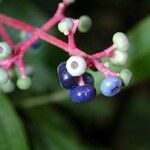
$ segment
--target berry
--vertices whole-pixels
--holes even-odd
[[[4,69],[0,68],[0,85],[6,83],[9,79],[9,75],[8,74]]]
[[[84,73],[82,76],[85,84],[94,85],[94,79],[92,75],[88,73]]]
[[[64,0],[65,3],[70,4],[75,2],[75,0]]]
[[[78,103],[85,103],[91,101],[96,96],[96,92],[95,88],[91,85],[86,84],[86,85],[81,86],[77,86],[77,87],[70,90],[70,95],[71,101]]]
[[[110,60],[111,63],[116,66],[121,66],[125,65],[126,61],[127,63],[128,53],[126,52],[124,52],[116,50],[114,51],[114,55]]]
[[[127,87],[131,81],[131,80],[133,76],[132,72],[128,69],[123,69],[120,73],[120,78],[122,79],[123,83],[124,86]]]
[[[5,93],[10,93],[14,91],[15,87],[14,83],[10,80],[7,81],[7,82],[1,85],[0,84],[0,89]]]
[[[58,74],[60,83],[61,86],[66,89],[71,89],[77,86],[78,86],[78,82],[79,78],[78,77],[74,77],[69,74],[66,68],[66,62],[64,62],[60,64],[57,69]]]
[[[68,18],[64,18],[58,25],[58,30],[63,33],[65,34],[63,35],[68,35],[73,26],[73,24],[72,20]]]
[[[6,59],[7,57],[11,55],[12,51],[10,46],[5,42],[0,42],[0,60]]]
[[[22,40],[31,38],[32,36],[32,34],[28,32],[22,31],[20,35],[20,36]],[[39,40],[37,40],[32,44],[32,48],[36,49],[40,47],[41,45],[41,40],[37,39]]]
[[[113,37],[113,43],[116,45],[118,50],[123,51],[127,51],[129,47],[129,42],[127,37],[124,33],[118,32],[114,34]]]
[[[108,77],[106,78],[101,82],[100,87],[102,94],[108,97],[111,97],[115,95],[121,90],[122,86],[122,80],[118,77]]]
[[[85,33],[83,32],[88,32],[90,29],[92,25],[92,22],[90,17],[85,15],[84,15],[79,18],[80,22],[78,28],[79,31]]]
[[[67,60],[66,65],[67,71],[73,76],[79,76],[85,73],[86,69],[87,69],[87,65],[85,59],[83,57],[77,56],[72,56]]]
[[[24,77],[26,78],[19,78],[17,81],[17,85],[19,89],[24,90],[28,89],[31,85],[32,83],[30,78],[28,77]]]

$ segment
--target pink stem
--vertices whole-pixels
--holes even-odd
[[[104,57],[108,57],[112,54],[110,53],[116,49],[116,47],[117,46],[113,45],[112,46],[104,50],[103,51],[92,55],[95,59],[99,59]]]
[[[26,77],[25,65],[23,59],[19,59],[16,63],[16,64],[20,70],[21,74],[22,79],[23,78],[27,78]]]
[[[9,35],[3,26],[3,25],[0,24],[0,34],[3,39],[10,45],[13,46],[11,45],[15,45],[14,44]]]
[[[81,86],[85,85],[85,83],[82,76],[80,77],[78,82],[79,86]]]
[[[74,49],[76,47],[75,40],[73,32],[70,32],[68,36],[68,44],[70,49]]]
[[[68,42],[69,48],[74,49],[76,46],[74,34],[75,34],[79,24],[79,20],[75,19],[77,20],[73,19],[72,18],[73,24],[74,24],[72,29],[69,33],[68,38]]]
[[[98,53],[91,56],[81,50],[76,47],[74,39],[74,34],[76,31],[79,22],[80,21],[76,20],[72,33],[70,32],[68,39],[69,44],[53,36],[46,33],[49,29],[50,29],[64,17],[63,14],[64,11],[66,6],[68,6],[62,3],[60,3],[58,8],[54,16],[46,23],[39,29],[25,23],[16,19],[11,18],[3,15],[0,15],[0,22],[18,29],[25,30],[25,31],[33,33],[33,35],[31,38],[16,45],[15,49],[19,49],[19,53],[16,52],[16,53],[7,59],[3,61],[0,61],[0,65],[5,65],[8,63],[10,63],[9,67],[14,62],[17,64],[21,71],[23,77],[24,75],[25,77],[25,68],[24,64],[23,59],[24,54],[31,45],[39,38],[40,38],[56,46],[73,55],[81,56],[85,58],[88,62],[90,60],[92,65],[91,66],[94,64],[95,67],[100,71],[102,71],[107,77],[107,75],[114,76],[118,75],[118,74],[109,70],[108,69],[104,64],[96,60],[99,58],[109,56],[112,51],[114,50],[114,46],[111,46],[113,47],[107,49],[103,52]]]

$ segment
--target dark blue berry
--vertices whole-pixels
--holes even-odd
[[[70,90],[70,95],[71,101],[78,103],[85,103],[91,101],[96,96],[96,92],[95,88],[91,85],[86,85],[88,84],[81,86],[77,86],[77,87]]]
[[[78,83],[79,77],[74,77],[69,74],[66,68],[66,63],[64,62],[60,64],[57,69],[58,74],[60,83],[61,86],[66,89],[71,89],[76,87],[77,85],[78,87]]]
[[[122,80],[118,77],[108,77],[104,79],[101,84],[100,87],[102,94],[106,96],[111,97],[115,95],[121,90],[122,86]]]
[[[41,45],[41,40],[37,39],[39,40],[37,40],[32,44],[32,48],[36,49],[40,47]],[[26,32],[26,37],[27,39],[31,38],[32,34],[28,32]]]
[[[85,84],[94,85],[94,80],[93,76],[89,73],[85,73],[81,76],[83,77],[83,82],[84,80]]]

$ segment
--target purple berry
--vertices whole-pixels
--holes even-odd
[[[85,103],[91,101],[96,96],[96,92],[95,88],[91,85],[86,84],[86,85],[81,86],[77,86],[77,87],[70,90],[70,95],[71,101],[78,103]]]
[[[89,73],[84,73],[82,76],[85,83],[85,84],[94,85],[94,80],[93,76]]]
[[[122,80],[118,77],[108,77],[104,79],[101,83],[100,87],[102,94],[108,97],[111,97],[115,95],[121,90],[122,86]]]
[[[76,87],[77,85],[78,87],[78,83],[79,77],[74,77],[69,74],[66,68],[66,62],[64,62],[60,64],[57,69],[58,74],[60,83],[61,86],[66,89],[71,89]]]

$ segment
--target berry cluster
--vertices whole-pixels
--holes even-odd
[[[125,65],[128,57],[128,52],[129,44],[128,39],[124,33],[118,32],[114,34],[112,40],[114,44],[110,47],[102,51],[92,55],[90,55],[81,50],[82,49],[77,48],[74,36],[78,29],[82,33],[88,32],[92,25],[91,17],[84,15],[77,19],[65,16],[64,13],[65,9],[72,3],[76,0],[63,0],[63,2],[58,4],[58,8],[56,12],[53,17],[46,22],[41,28],[37,28],[23,22],[19,20],[0,14],[0,35],[4,41],[0,43],[0,89],[4,92],[12,92],[14,89],[14,84],[11,79],[14,78],[14,70],[18,70],[17,71],[18,78],[16,83],[19,88],[23,90],[28,89],[31,85],[31,79],[26,66],[24,62],[24,56],[30,47],[34,48],[38,48],[41,44],[41,39],[46,41],[62,49],[70,55],[70,57],[67,61],[60,64],[57,69],[58,74],[59,78],[60,84],[64,89],[70,90],[70,99],[74,102],[80,103],[84,103],[92,100],[96,95],[96,90],[94,86],[94,79],[91,74],[87,73],[87,69],[94,68],[104,74],[105,78],[100,84],[100,90],[103,95],[110,97],[116,95],[120,91],[122,87],[128,86],[132,78],[132,74],[130,70],[124,69],[119,73],[110,70],[110,66],[114,65],[119,67]],[[14,43],[5,29],[3,25],[7,25],[21,30],[20,36],[22,41],[19,43]],[[58,25],[58,30],[69,38],[67,43],[47,33],[54,25]],[[103,62],[101,58],[109,58],[109,62]]]

